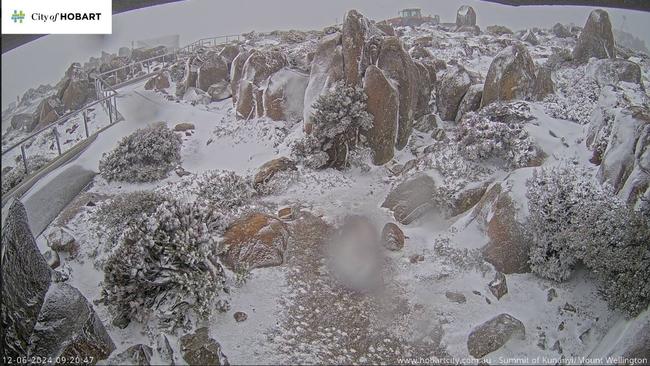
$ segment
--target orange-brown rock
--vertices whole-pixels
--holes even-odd
[[[398,114],[399,103],[398,92],[386,78],[380,69],[373,65],[366,69],[364,80],[364,88],[368,97],[367,104],[367,110],[373,117],[373,127],[364,133],[368,139],[368,143],[373,152],[373,163],[376,165],[381,165],[391,160],[394,154],[394,149],[397,132]]]

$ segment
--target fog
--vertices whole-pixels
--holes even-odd
[[[397,1],[393,0],[330,0],[326,1],[304,0],[241,0],[232,2],[217,0],[189,0],[180,2],[141,9],[113,16],[113,35],[50,35],[24,45],[2,55],[2,105],[3,109],[29,88],[44,84],[52,84],[58,82],[71,62],[84,62],[91,56],[99,56],[102,50],[115,53],[120,46],[129,46],[132,41],[179,33],[182,46],[203,37],[280,29],[318,29],[341,21],[346,10],[355,8],[371,19],[379,20],[396,16],[399,9],[409,7],[420,7],[424,14],[438,14],[443,22],[454,22],[456,9],[464,3],[473,6],[477,13],[477,24],[484,29],[487,25],[498,24],[505,25],[515,30],[531,27],[550,27],[557,22],[572,23],[582,26],[592,8],[571,6],[545,6],[513,7],[480,1],[434,0]],[[607,9],[614,27],[631,33],[641,38],[650,46],[650,13],[617,9]]]

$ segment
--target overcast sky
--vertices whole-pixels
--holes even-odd
[[[84,62],[91,56],[98,56],[101,50],[115,52],[121,46],[128,46],[134,40],[153,38],[166,35],[179,34],[181,46],[203,37],[241,33],[251,31],[269,31],[277,29],[318,29],[341,21],[346,10],[355,8],[371,19],[379,20],[396,16],[399,8],[418,7],[426,14],[438,14],[443,22],[454,22],[457,8],[464,3],[473,6],[477,13],[477,24],[484,29],[487,25],[498,24],[505,25],[515,30],[531,27],[550,27],[557,22],[572,23],[582,26],[592,8],[569,6],[546,6],[512,7],[475,0],[411,0],[407,1],[385,0],[245,0],[230,1],[215,0],[188,0],[137,10],[113,16],[113,35],[54,35],[43,37],[2,55],[2,109],[29,88],[44,84],[52,84],[58,82],[71,62]],[[650,46],[650,13],[607,8],[614,27],[632,33],[641,38]]]

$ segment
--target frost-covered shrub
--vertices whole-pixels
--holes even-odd
[[[527,104],[522,102],[514,102],[512,103],[493,103],[477,112],[471,112],[465,115],[459,124],[457,135],[458,148],[462,155],[470,160],[477,161],[493,159],[500,159],[509,167],[521,167],[526,166],[539,155],[532,139],[524,128],[525,122],[532,119]]]
[[[554,75],[555,93],[547,95],[543,101],[543,105],[546,113],[555,118],[568,120],[584,124],[588,124],[599,97],[600,88],[593,78],[586,74],[585,66],[581,66],[577,67],[573,65],[556,71]]]
[[[373,124],[373,117],[367,111],[367,96],[361,87],[345,85],[342,81],[335,84],[326,92],[319,96],[313,106],[313,121],[312,134],[315,138],[316,150],[325,151],[342,149],[346,155],[349,148],[349,141],[358,141],[359,131],[369,130]]]
[[[112,239],[116,239],[132,221],[138,219],[144,215],[150,214],[156,211],[157,207],[167,199],[167,197],[154,191],[136,191],[119,194],[106,203],[101,205],[93,216],[93,219],[102,225],[104,229]]]
[[[99,164],[99,172],[105,179],[130,182],[146,182],[158,180],[166,177],[168,172],[174,168],[180,161],[181,138],[171,130],[163,123],[157,123],[148,127],[138,130],[122,139],[116,148],[107,155],[103,156]]]
[[[526,230],[531,240],[530,263],[532,271],[543,277],[558,281],[568,279],[577,263],[582,263],[596,275],[604,297],[612,308],[618,309],[633,317],[650,305],[650,219],[641,213],[633,211],[607,189],[600,186],[575,167],[566,166],[538,171],[528,183],[529,217]]]
[[[26,176],[24,167],[21,160],[19,165],[18,165],[2,175],[1,191],[3,195],[8,192],[12,189],[20,184],[24,180]],[[39,170],[48,163],[50,160],[40,155],[35,155],[28,158],[27,161],[28,168],[31,173],[35,172]]]
[[[586,179],[572,165],[547,169],[536,170],[531,178],[527,183],[527,192],[529,215],[526,230],[533,244],[530,251],[530,260],[531,270],[543,277],[558,281],[563,281],[571,275],[575,266],[581,260],[577,246],[581,244],[576,229],[580,225],[584,211],[589,209],[589,204],[593,204],[591,200],[604,196],[598,186],[590,180]]]
[[[162,326],[174,329],[179,326],[187,327],[191,311],[202,317],[207,316],[218,304],[217,297],[225,288],[225,276],[223,268],[217,259],[217,240],[224,227],[221,213],[202,203],[187,204],[174,201],[161,203],[154,213],[145,216],[141,219],[131,223],[120,244],[106,262],[103,294],[106,302],[115,314],[115,322],[125,324],[132,320],[144,322],[151,316],[159,320]]]

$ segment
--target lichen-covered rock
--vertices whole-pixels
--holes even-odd
[[[373,152],[373,163],[376,165],[381,165],[391,160],[394,154],[394,148],[397,135],[398,114],[399,102],[397,89],[388,81],[382,71],[373,65],[366,69],[364,80],[364,89],[368,97],[367,102],[367,110],[373,117],[373,127],[364,133],[368,139],[368,143]]]
[[[460,104],[464,96],[472,84],[471,76],[463,67],[459,67],[454,71],[448,71],[442,78],[438,87],[436,102],[440,118],[447,121],[455,121]]]
[[[404,246],[405,236],[403,232],[399,227],[399,226],[393,223],[387,223],[382,230],[381,237],[381,241],[384,247],[389,250],[393,251],[397,251],[401,250]]]
[[[467,26],[476,26],[476,13],[472,7],[467,5],[463,5],[457,10],[456,25],[459,28]]]
[[[208,327],[198,328],[193,334],[186,334],[180,338],[180,348],[183,359],[187,362],[188,365],[223,365],[229,365],[228,359],[222,352],[220,344],[215,340],[209,336]]]
[[[526,99],[530,97],[533,87],[535,79],[535,65],[526,47],[520,43],[507,47],[497,54],[490,66],[486,77],[481,106],[485,106],[495,101],[504,101],[516,99]]]
[[[256,188],[272,179],[275,174],[282,171],[293,170],[297,170],[295,163],[290,159],[285,157],[281,157],[269,161],[263,164],[258,170],[254,177],[253,182],[253,186]]]
[[[222,259],[225,265],[232,269],[244,269],[248,270],[262,267],[277,266],[283,263],[289,233],[286,226],[281,220],[262,213],[252,213],[237,220],[226,229],[223,240],[221,244],[223,249]]]
[[[321,39],[315,52],[313,58],[311,65],[310,78],[305,93],[303,118],[305,126],[305,131],[310,132],[313,125],[313,105],[319,96],[330,89],[332,85],[339,81],[344,79],[344,72],[342,44],[342,38],[340,32],[336,32],[326,36]]]
[[[388,195],[381,207],[387,208],[392,211],[394,216],[397,221],[405,225],[410,223],[435,208],[433,201],[433,196],[435,193],[435,183],[432,178],[427,175],[421,174],[396,186]]]
[[[24,206],[19,201],[15,201],[9,206],[2,229],[2,300],[1,304],[2,322],[2,345],[5,357],[23,357],[27,355],[30,337],[35,326],[48,289],[51,281],[51,270],[44,258],[40,253],[30,230]]]
[[[611,23],[607,12],[601,9],[596,9],[591,12],[583,29],[579,36],[573,51],[573,57],[576,62],[581,63],[587,63],[592,56],[599,59],[610,58],[615,58],[615,46]]]
[[[122,365],[127,365],[150,366],[153,353],[152,348],[146,345],[141,344],[137,344],[128,348],[124,351],[116,355],[110,357],[108,361],[109,364]]]
[[[455,121],[459,122],[466,113],[476,111],[480,108],[484,86],[483,84],[475,84],[470,86],[461,101],[457,111]]]
[[[532,95],[535,100],[540,101],[544,99],[548,95],[554,93],[554,83],[552,79],[552,72],[551,68],[547,67],[542,67],[538,70],[533,87]]]
[[[643,86],[641,69],[638,63],[621,59],[603,59],[595,62],[593,74],[596,81],[599,86],[602,87],[606,85],[615,85],[620,82],[628,82],[638,84]],[[592,66],[591,62],[588,66]]]
[[[403,149],[407,143],[412,131],[412,123],[417,105],[417,100],[418,70],[408,53],[405,51],[401,42],[398,37],[387,37],[382,40],[379,57],[377,65],[384,73],[387,77],[392,79],[397,83],[397,87],[399,100],[399,114],[396,147],[399,150]]]
[[[207,59],[197,70],[197,76],[196,87],[204,91],[207,91],[211,85],[228,80],[229,74],[227,60],[216,54],[208,55]]]
[[[272,75],[269,79],[263,95],[263,100],[265,115],[269,118],[276,121],[289,121],[294,122],[301,119],[304,108],[304,101],[305,91],[309,80],[309,76],[291,69],[285,68]]]
[[[522,322],[508,314],[502,313],[473,329],[468,336],[467,347],[470,355],[476,358],[481,358],[488,354],[497,350],[507,343],[513,336],[521,339],[525,339],[525,328]]]
[[[85,297],[75,288],[65,283],[59,282],[51,285],[48,291],[36,325],[30,340],[31,345],[29,351],[29,355],[54,358],[58,357],[87,359],[89,363],[93,364],[108,357],[115,348],[114,344],[99,318]]]

